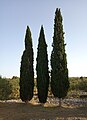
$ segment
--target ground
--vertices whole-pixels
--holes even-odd
[[[31,102],[27,103],[27,104],[20,101],[16,102],[17,101],[11,101],[5,102],[7,101],[3,102],[1,100],[0,105],[0,120],[87,120],[87,107],[83,106],[85,107],[79,106],[81,107],[77,106],[78,107],[74,106],[66,105],[62,105],[62,107],[58,107],[58,106],[53,104],[47,103],[45,105],[41,105],[41,104],[35,102]]]

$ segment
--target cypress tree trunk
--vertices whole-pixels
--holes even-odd
[[[23,101],[27,102],[32,99],[33,95],[34,83],[34,77],[33,62],[33,53],[32,42],[31,33],[29,28],[27,25],[27,28],[25,38],[25,49],[23,53],[21,61],[20,74],[20,97],[22,100]]]
[[[53,49],[51,55],[51,89],[54,96],[60,98],[58,99],[64,98],[67,94],[69,86],[68,74],[67,63],[66,55],[65,51],[64,36],[62,21],[62,16],[60,11],[61,10],[57,8],[55,13],[54,26],[54,30],[53,43],[52,45]]]
[[[59,98],[59,107],[61,107],[61,100],[63,99]]]
[[[47,45],[45,41],[45,37],[44,33],[43,26],[41,26],[40,35],[38,41],[38,45],[37,60],[36,70],[37,72],[37,82],[38,96],[39,100],[41,103],[45,103],[47,99],[48,91],[49,81],[49,77],[48,64],[48,60],[47,49]]]

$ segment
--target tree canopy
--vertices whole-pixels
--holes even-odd
[[[32,41],[31,32],[29,26],[27,26],[25,38],[25,49],[23,53],[21,61],[20,74],[20,99],[21,97],[22,101],[26,101],[25,102],[32,99],[33,95],[34,83],[34,76],[33,61],[33,50]]]
[[[63,20],[60,9],[57,8],[55,13],[54,26],[54,30],[53,43],[52,45],[53,49],[51,55],[51,89],[54,96],[59,98],[63,98],[67,95],[68,87],[69,89],[68,73],[67,62],[65,50],[64,35],[63,28],[63,24],[62,22]]]
[[[48,63],[48,58],[47,49],[47,45],[45,39],[44,31],[43,26],[41,26],[40,35],[39,34],[38,44],[37,59],[37,64],[36,68],[37,74],[37,82],[38,96],[39,100],[41,103],[45,103],[47,99],[48,91],[49,82],[49,78]]]

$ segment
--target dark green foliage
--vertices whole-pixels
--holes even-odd
[[[78,89],[83,91],[86,92],[87,92],[87,78],[85,78],[81,79],[81,80],[78,84]]]
[[[27,101],[32,99],[33,95],[34,81],[34,77],[33,62],[33,53],[32,42],[31,33],[29,28],[27,25],[27,28],[25,38],[25,49],[23,53],[21,62],[20,73],[20,97],[22,100],[23,101]]]
[[[40,35],[38,41],[38,45],[37,60],[37,64],[36,68],[37,74],[37,82],[38,96],[39,100],[41,103],[45,103],[47,99],[48,91],[49,81],[49,77],[48,64],[48,60],[47,49],[47,45],[45,40],[44,29],[43,31],[43,26],[41,26]]]
[[[1,78],[0,76],[0,100],[5,100],[9,99],[12,92],[12,87],[8,80],[9,79]]]
[[[74,90],[78,91],[82,91],[87,92],[87,77],[71,77],[69,78],[70,84],[69,92],[70,91]]]
[[[18,77],[14,76],[13,75],[12,79],[9,79],[9,83],[11,84],[12,91],[10,97],[10,99],[19,99],[20,95],[19,97],[19,89],[20,89],[19,85],[19,81],[20,79]]]
[[[64,37],[63,27],[62,22],[62,18],[60,9],[57,8],[55,13],[54,26],[54,30],[53,43],[52,45],[53,49],[51,55],[51,69],[52,67],[51,74],[51,89],[53,93],[54,96],[60,98],[64,98],[67,94],[69,86],[68,75],[67,63],[65,50]]]

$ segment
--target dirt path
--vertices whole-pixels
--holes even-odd
[[[63,107],[59,108],[58,106],[51,106],[53,105],[49,106],[50,105],[46,104],[43,106],[39,104],[34,104],[30,103],[26,104],[21,102],[0,102],[0,120],[76,120],[74,119],[79,120],[87,120],[87,107],[79,107],[77,108],[73,107],[75,108],[70,107],[66,106],[68,107]]]

